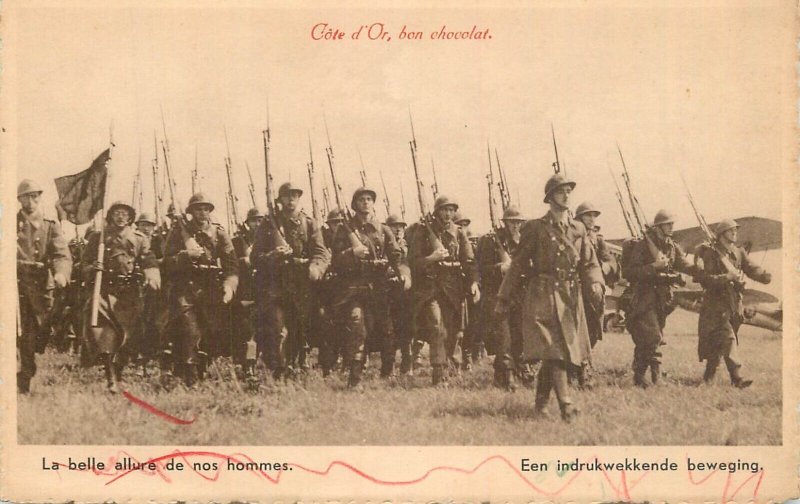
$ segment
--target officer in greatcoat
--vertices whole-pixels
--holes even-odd
[[[84,317],[84,338],[89,354],[99,354],[104,366],[108,388],[112,392],[117,392],[117,383],[122,381],[122,371],[139,343],[135,340],[141,335],[143,302],[140,289],[160,290],[161,282],[157,261],[150,248],[150,239],[132,226],[135,216],[134,208],[122,202],[115,202],[109,207],[106,217],[106,225],[102,233],[104,247],[102,264],[97,256],[102,232],[96,230],[90,234],[83,260],[83,269],[87,290]],[[93,308],[92,293],[97,270],[102,270],[97,326],[92,326],[91,315]]]
[[[700,361],[706,360],[706,367],[703,379],[707,383],[712,382],[720,362],[724,359],[733,387],[746,388],[752,384],[752,380],[742,378],[740,371],[741,363],[737,350],[738,344],[738,330],[744,318],[742,295],[747,277],[764,284],[771,283],[771,274],[751,261],[746,251],[737,245],[738,233],[738,225],[732,218],[723,221],[715,227],[716,242],[703,244],[696,253],[699,280],[704,289],[703,301],[700,311],[698,327],[698,354]]]
[[[20,356],[20,369],[17,374],[17,388],[20,393],[28,393],[30,389],[30,382],[36,372],[35,356],[37,341],[46,335],[41,334],[53,302],[52,287],[66,288],[71,274],[72,262],[67,243],[63,236],[60,226],[54,221],[44,218],[39,207],[40,197],[43,191],[37,183],[27,178],[18,184],[17,197],[21,207],[17,214],[17,281],[18,295],[17,328],[17,346]]]
[[[582,301],[582,284],[589,284],[592,297],[598,299],[603,295],[602,276],[599,264],[587,237],[585,226],[569,216],[570,195],[576,183],[557,173],[546,182],[544,200],[551,208],[542,218],[526,222],[521,229],[520,243],[501,285],[495,310],[498,317],[507,316],[515,290],[523,275],[527,276],[528,287],[525,292],[522,308],[523,358],[527,360],[543,360],[537,379],[535,411],[539,414],[545,413],[551,390],[555,389],[563,420],[570,422],[579,412],[572,403],[568,388],[567,373],[569,367],[578,367],[590,357],[590,343]]]

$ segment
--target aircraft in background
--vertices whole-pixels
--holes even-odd
[[[757,217],[744,217],[735,219],[739,226],[739,243],[749,254],[782,249],[782,223],[776,220]],[[774,331],[782,331],[782,322],[783,316],[782,301],[774,295],[758,289],[746,288],[743,293],[744,323]],[[621,278],[606,297],[606,309],[604,317],[604,329],[608,332],[623,332],[625,327],[624,314],[618,305],[619,299],[628,283]],[[685,276],[686,286],[675,290],[675,298],[679,307],[698,314],[702,303],[702,288],[689,277]],[[697,226],[690,228],[673,231],[673,238],[683,249],[688,254],[692,255],[697,247],[707,240],[701,228]],[[621,255],[623,239],[611,239],[606,242],[617,263],[617,271]],[[604,268],[604,272],[615,269],[613,265]],[[711,225],[712,230],[717,223]]]

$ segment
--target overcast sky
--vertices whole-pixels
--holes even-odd
[[[525,10],[428,10],[112,9],[21,9],[14,34],[3,50],[16,50],[17,178],[31,177],[44,185],[47,210],[53,217],[54,177],[81,171],[106,145],[112,119],[116,144],[110,198],[130,200],[140,150],[146,206],[152,207],[153,133],[163,138],[159,107],[163,107],[181,203],[190,197],[189,175],[198,148],[201,186],[217,203],[217,221],[224,222],[224,127],[228,132],[241,214],[248,208],[245,162],[252,168],[260,205],[264,203],[264,163],[261,134],[266,122],[266,103],[269,96],[272,137],[271,161],[277,183],[288,180],[307,188],[308,136],[310,132],[318,174],[326,173],[324,111],[346,200],[358,184],[359,149],[371,184],[379,189],[381,169],[396,212],[402,184],[411,216],[418,214],[409,151],[409,106],[413,114],[423,178],[430,185],[431,158],[436,165],[441,191],[457,199],[479,233],[488,229],[486,185],[487,142],[497,148],[516,202],[530,218],[543,215],[542,191],[554,158],[549,128],[554,124],[561,160],[578,184],[573,201],[591,200],[604,212],[599,222],[608,238],[627,235],[608,170],[621,171],[615,143],[621,146],[643,207],[650,217],[662,206],[676,211],[679,228],[697,224],[684,196],[677,168],[683,169],[708,220],[749,215],[781,219],[780,168],[792,160],[786,138],[786,98],[792,96],[791,39],[775,33],[776,21],[789,16],[761,1],[761,8],[607,9],[583,5]],[[392,41],[313,41],[310,29],[322,21],[349,34],[363,24],[383,22]],[[450,29],[490,29],[491,40],[433,41],[427,35],[445,25]],[[402,26],[425,33],[423,40],[403,42],[396,37]]]

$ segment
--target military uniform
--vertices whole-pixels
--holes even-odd
[[[338,278],[333,268],[328,268],[323,278],[312,292],[313,317],[311,323],[319,351],[319,362],[324,376],[328,376],[336,366],[342,350],[342,338],[341,331],[337,330],[332,308],[338,289]],[[326,224],[322,229],[323,243],[330,256],[334,236],[344,217],[339,209],[334,209],[328,213]]]
[[[726,248],[721,244],[705,244],[697,251],[698,263],[703,265],[698,274],[699,280],[704,289],[704,294],[698,322],[698,356],[700,361],[706,360],[705,382],[712,381],[720,361],[724,359],[733,385],[742,388],[750,385],[752,381],[743,379],[740,375],[741,364],[736,351],[738,344],[738,330],[742,323],[744,316],[742,300],[743,283],[729,280],[726,267],[723,263],[723,256],[737,270],[752,279],[765,284],[771,282],[771,275],[753,262],[742,248],[735,245]],[[723,231],[718,230],[717,234],[737,226],[735,221],[722,221]]]
[[[35,356],[37,340],[46,336],[41,333],[49,311],[52,307],[52,275],[59,273],[69,279],[72,266],[72,262],[67,244],[57,223],[42,216],[41,212],[37,210],[30,214],[20,210],[17,215],[17,266],[18,306],[18,332],[17,345],[20,355],[20,369],[16,376],[19,392],[28,393],[30,382],[36,372]],[[42,192],[35,183],[23,180],[18,191],[19,196],[28,192]]]
[[[624,278],[630,282],[631,299],[626,311],[626,326],[632,337],[635,346],[633,363],[635,384],[643,386],[644,375],[649,365],[651,372],[651,379],[656,382],[660,374],[661,355],[660,346],[663,341],[663,330],[667,317],[676,307],[672,288],[674,284],[682,282],[677,272],[694,274],[695,270],[694,266],[688,262],[682,248],[668,236],[663,240],[659,239],[654,230],[648,228],[647,233],[652,242],[668,261],[668,267],[663,271],[657,271],[653,264],[655,260],[646,239],[628,242],[623,245],[622,271]],[[656,218],[655,225],[666,224],[666,212],[662,211],[663,219]]]
[[[91,325],[92,294],[96,275],[95,264],[98,260],[98,251],[101,235],[100,231],[95,231],[89,236],[83,263],[84,278],[87,288],[84,318],[84,342],[89,356],[99,354],[104,364],[108,386],[113,390],[122,377],[122,371],[136,345],[137,332],[140,328],[143,305],[141,293],[142,285],[145,279],[155,279],[160,284],[160,276],[156,260],[150,249],[149,239],[142,233],[132,228],[130,224],[120,228],[107,224],[102,234],[104,250],[102,265],[103,269],[99,303],[97,327]],[[109,216],[116,207],[128,209],[131,222],[134,216],[134,209],[120,201],[109,206]]]
[[[395,276],[390,286],[389,297],[389,304],[392,327],[396,342],[401,354],[401,364],[400,371],[403,375],[412,371],[412,299],[410,290],[405,290],[402,282]],[[401,255],[401,263],[407,264],[408,256],[408,245],[404,237],[396,238],[397,245]],[[390,227],[407,225],[397,215],[389,215],[385,224]]]
[[[230,352],[232,344],[226,337],[231,314],[228,306],[223,303],[223,293],[226,288],[235,291],[238,284],[238,266],[231,239],[220,224],[210,223],[201,230],[193,220],[187,223],[179,223],[173,226],[167,239],[164,262],[165,269],[170,278],[169,294],[170,324],[170,335],[173,339],[172,354],[176,374],[181,375],[188,386],[194,384],[205,363],[203,358],[209,354],[213,356]],[[195,194],[190,201],[188,212],[193,205],[210,204],[203,194]],[[202,248],[200,257],[193,259],[188,252],[189,245]]]
[[[467,370],[471,370],[473,357],[477,358],[477,355],[482,338],[478,328],[479,320],[479,313],[481,302],[473,303],[469,294],[469,285],[465,285],[464,292],[465,296],[462,302],[461,344],[462,362],[462,369]],[[469,226],[472,221],[456,211],[453,221],[465,232],[474,258],[476,255],[476,249],[477,243],[473,238]]]
[[[339,291],[334,308],[336,317],[340,326],[344,328],[344,350],[345,360],[350,369],[349,385],[354,386],[358,384],[366,357],[366,348],[368,337],[381,350],[381,373],[385,378],[393,373],[396,345],[390,317],[388,298],[390,287],[390,278],[396,274],[408,276],[407,267],[402,264],[402,254],[389,227],[379,222],[373,213],[366,218],[355,214],[346,224],[339,227],[333,241],[332,254],[332,263],[339,280]],[[368,249],[368,254],[363,260],[354,255],[351,230],[360,243]],[[374,191],[363,188],[356,191],[353,197],[353,202],[363,193],[371,194],[374,202],[376,195]]]
[[[259,217],[263,217],[263,213],[253,207],[248,212],[245,222],[232,239],[234,250],[238,261],[239,273],[239,282],[234,300],[231,309],[233,313],[233,332],[232,337],[234,341],[233,356],[235,363],[244,364],[246,360],[254,360],[258,355],[248,355],[247,349],[250,341],[255,344],[255,304],[254,270],[249,256],[255,239],[256,227],[251,228],[247,223]]]
[[[312,218],[299,211],[291,215],[281,212],[275,216],[277,230],[270,219],[265,219],[257,229],[250,259],[255,268],[255,284],[258,315],[257,334],[258,347],[276,378],[295,370],[306,347],[309,328],[311,304],[311,283],[309,279],[309,268],[314,267],[324,272],[329,262],[329,257],[324,245],[320,230]],[[274,251],[283,243],[291,247],[291,256],[281,256]]]
[[[472,247],[465,232],[453,222],[443,224],[437,218],[415,230],[410,245],[410,263],[412,268],[413,288],[412,294],[414,315],[419,337],[429,342],[434,385],[444,378],[444,367],[455,364],[459,347],[458,337],[463,315],[462,311],[465,294],[465,284],[471,285],[478,282],[478,274]],[[439,242],[448,251],[448,258],[435,263],[426,264],[426,258],[433,253]],[[451,200],[440,196],[435,206],[437,210],[448,205],[455,205]]]

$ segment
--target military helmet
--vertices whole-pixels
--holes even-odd
[[[201,205],[208,205],[211,207],[211,211],[213,211],[215,207],[209,198],[202,192],[199,192],[191,196],[186,211],[187,213],[190,212],[193,207]]]
[[[377,193],[370,188],[366,187],[360,187],[355,191],[351,200],[351,208],[355,211],[355,202],[362,194],[366,193],[372,196],[373,202],[377,200]]]
[[[139,216],[136,221],[136,225],[143,222],[148,223],[155,225],[156,223],[152,215],[148,212],[142,212]]]
[[[337,208],[335,208],[329,212],[327,217],[326,222],[339,221],[343,220],[343,215],[342,211]]]
[[[726,219],[718,223],[715,227],[715,232],[717,236],[721,235],[725,232],[731,229],[738,228],[739,226],[735,220],[731,219]]]
[[[459,212],[456,212],[454,216],[453,222],[457,224],[458,225],[468,226],[471,224],[471,220],[463,215]]]
[[[590,213],[594,213],[599,216],[602,213],[598,210],[597,210],[593,204],[589,202],[582,202],[577,208],[575,212],[575,217],[577,218],[584,214]]]
[[[520,221],[524,221],[526,220],[522,215],[521,211],[515,206],[509,206],[504,210],[502,220]]]
[[[293,193],[297,193],[300,198],[304,192],[302,190],[294,185],[290,182],[286,182],[279,187],[278,193],[278,197],[289,196]]]
[[[168,205],[167,216],[174,216],[176,213],[176,208],[173,202]]]
[[[134,208],[128,204],[122,201],[116,201],[108,207],[106,215],[106,220],[109,221],[112,213],[115,209],[119,208],[123,208],[127,211],[129,215],[128,224],[133,223],[136,216],[136,212]]]
[[[245,221],[248,221],[254,218],[264,217],[264,212],[260,209],[256,207],[255,207],[248,210]]]
[[[17,195],[19,197],[25,194],[34,193],[41,194],[43,191],[38,183],[30,179],[23,179],[18,186]]]
[[[392,214],[387,217],[385,224],[388,226],[398,225],[401,226],[407,226],[407,224],[401,217],[396,214]]]
[[[434,212],[438,211],[439,209],[447,206],[451,206],[455,207],[456,212],[460,206],[452,199],[447,196],[442,195],[436,198],[434,206]]]
[[[560,187],[566,185],[573,189],[577,184],[573,181],[560,174],[555,174],[547,180],[544,190],[545,194],[544,202],[547,204],[552,193]]]
[[[664,224],[674,223],[674,218],[672,213],[665,209],[660,209],[657,213],[654,219],[654,225],[657,226]]]

